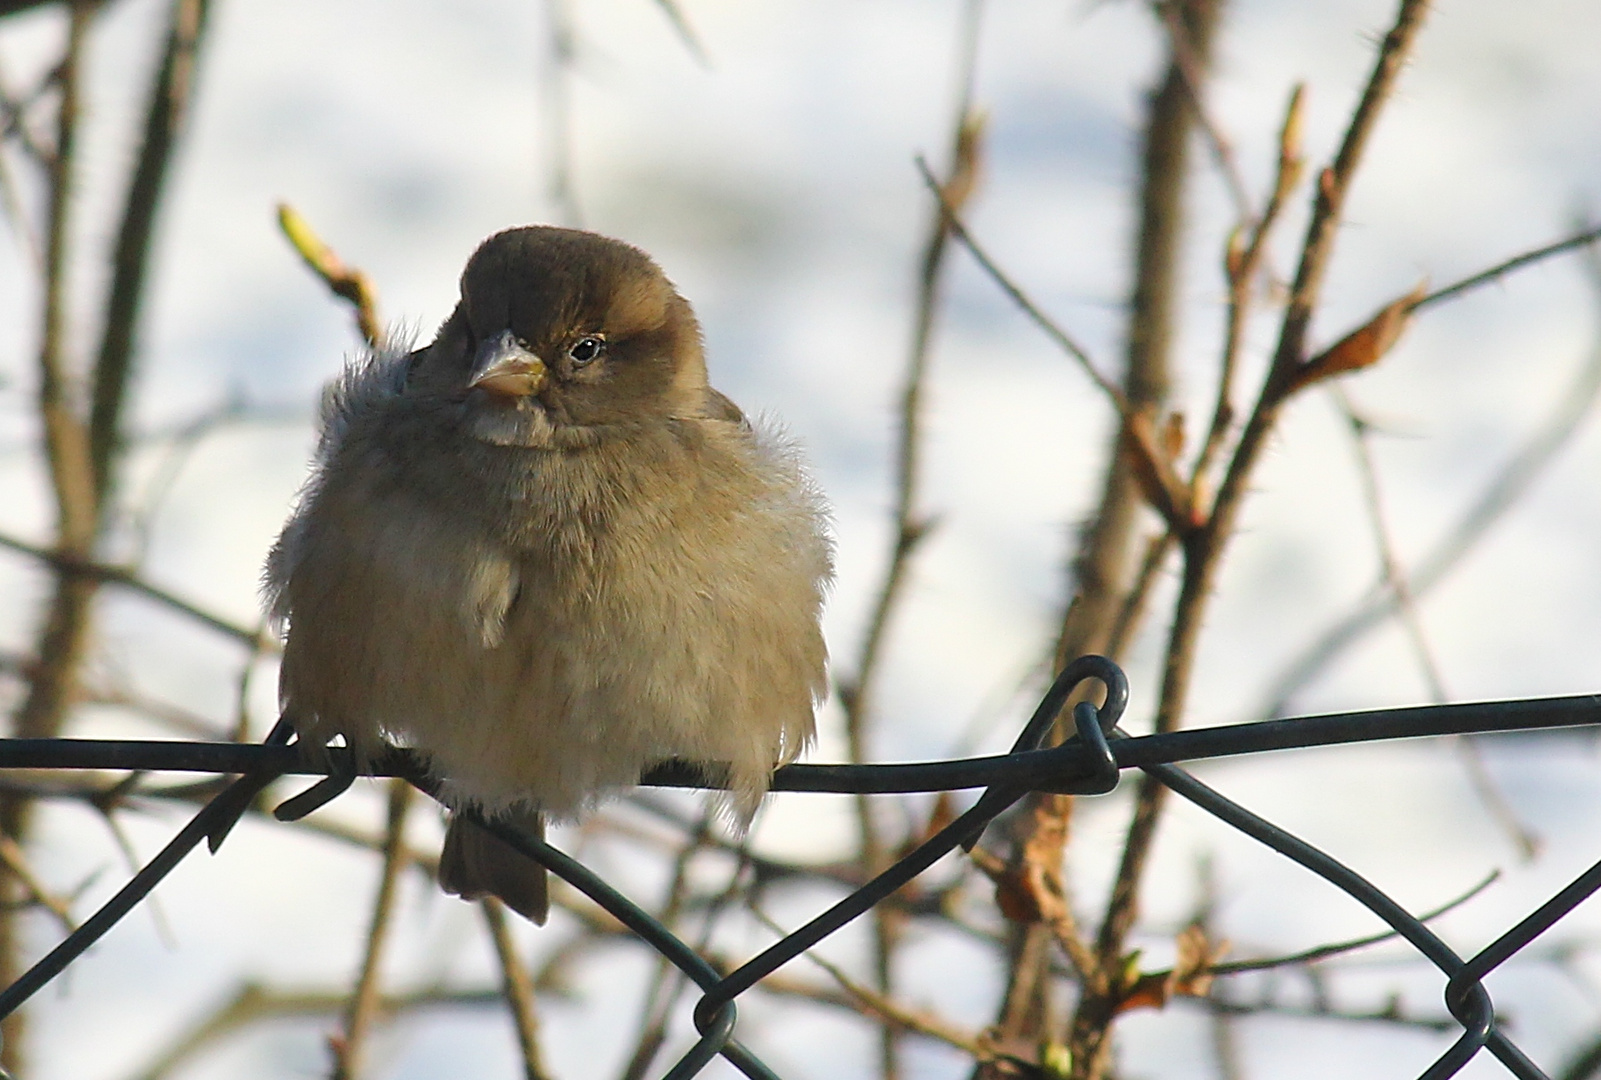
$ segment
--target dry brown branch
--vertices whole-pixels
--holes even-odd
[[[975,192],[981,170],[983,123],[971,104],[983,0],[967,0],[960,39],[959,91],[951,134],[951,163],[948,177],[935,185],[936,200],[926,233],[919,273],[910,348],[900,401],[896,449],[892,544],[883,578],[877,590],[851,682],[839,684],[839,697],[844,709],[849,761],[868,762],[876,680],[881,668],[886,635],[903,592],[912,557],[933,524],[920,505],[923,412],[932,339],[949,241],[956,217]],[[890,847],[871,796],[857,795],[855,804],[860,840],[858,859],[865,881],[891,862]],[[873,909],[875,983],[882,994],[893,995],[893,959],[903,915],[892,905],[880,904]],[[894,1080],[900,1073],[896,1028],[886,1024],[881,1031],[880,1074],[884,1080]]]
[[[104,306],[104,328],[94,375],[89,437],[98,500],[103,504],[114,487],[123,411],[133,362],[139,312],[149,265],[156,215],[173,153],[192,95],[197,56],[209,8],[209,0],[174,0],[171,23],[146,115],[143,143],[129,184],[112,260],[111,280]]]
[[[1557,255],[1587,247],[1601,240],[1601,227],[1588,229],[1548,245],[1518,254],[1491,267],[1419,298],[1411,307],[1414,312],[1458,296],[1481,286],[1498,280],[1511,273],[1546,260]]]
[[[334,1057],[332,1080],[352,1080],[361,1075],[365,1043],[380,1004],[379,970],[394,910],[394,897],[400,869],[405,860],[404,836],[406,817],[414,789],[407,780],[394,778],[389,781],[389,797],[382,865],[360,972],[354,989],[346,1005],[342,1035],[329,1040]]]
[[[800,997],[870,1015],[904,1032],[925,1036],[970,1054],[979,1062],[996,1060],[996,1053],[983,1036],[970,1034],[947,1021],[926,1011],[907,1008],[853,979],[841,968],[809,949],[805,954],[810,961],[830,976],[846,994],[842,997],[778,973],[767,976],[756,985],[770,993]],[[786,932],[779,924],[753,905],[751,909],[756,918],[776,935],[783,936]]]
[[[1231,235],[1225,254],[1224,267],[1229,290],[1223,348],[1219,367],[1218,388],[1211,424],[1192,472],[1192,486],[1205,484],[1217,454],[1221,450],[1235,416],[1234,395],[1235,377],[1246,326],[1250,318],[1267,244],[1289,198],[1299,184],[1305,169],[1302,140],[1305,93],[1303,85],[1296,85],[1289,98],[1278,140],[1278,153],[1274,187],[1243,242],[1238,231]]]
[[[337,1014],[348,1000],[345,991],[330,989],[289,990],[268,988],[249,981],[239,986],[231,997],[183,1033],[134,1076],[134,1080],[165,1080],[191,1059],[221,1039],[254,1024],[274,1019],[327,1017]],[[504,1002],[499,988],[486,987],[475,989],[430,988],[406,994],[381,996],[376,1007],[385,1016],[397,1016],[427,1008],[498,1007]]]
[[[0,834],[0,861],[18,881],[26,893],[28,901],[49,911],[67,934],[74,932],[77,926],[71,915],[68,903],[48,890],[33,869],[20,845],[9,836]]]
[[[1202,55],[1208,48],[1197,49],[1181,5],[1164,0],[1155,0],[1154,5],[1167,30],[1173,70],[1177,73],[1195,116],[1195,123],[1205,136],[1239,218],[1243,221],[1249,220],[1252,210],[1252,202],[1232,145],[1206,107],[1205,88],[1208,79],[1206,61]],[[1215,19],[1202,28],[1209,37],[1215,30]]]
[[[1212,965],[1209,972],[1214,975],[1223,976],[1313,964],[1384,942],[1399,939],[1398,933],[1392,929],[1383,932],[1320,946],[1290,954],[1263,959],[1230,961]],[[1470,901],[1500,879],[1502,873],[1498,870],[1492,872],[1464,893],[1441,905],[1417,916],[1420,922],[1427,924]]]
[[[42,286],[38,404],[43,455],[47,463],[57,514],[55,548],[62,557],[90,558],[98,521],[87,429],[76,403],[66,344],[70,221],[73,206],[83,53],[94,8],[85,0],[74,0],[69,7],[67,39],[62,59],[53,77],[58,93],[55,143],[48,167],[44,272]],[[85,649],[93,582],[78,575],[58,572],[47,612],[36,637],[36,663],[26,696],[13,719],[12,734],[19,737],[50,737],[58,734],[73,691],[79,662]],[[0,1023],[0,1068],[15,1073],[22,1070],[26,1059],[24,1014],[19,1010]],[[9,985],[21,971],[21,943],[16,913],[0,914],[0,984]],[[24,848],[31,832],[31,802],[24,797],[0,798],[0,831]],[[9,872],[0,879],[0,906],[16,902],[22,884]]]
[[[378,319],[376,292],[369,277],[361,269],[348,267],[339,257],[315,232],[304,218],[287,203],[280,203],[276,209],[281,230],[305,263],[333,293],[352,306],[360,334],[369,347],[376,349],[382,347],[383,335]]]
[[[1368,517],[1373,529],[1383,585],[1395,597],[1400,620],[1433,702],[1441,705],[1450,699],[1436,654],[1428,639],[1416,599],[1395,549],[1370,443],[1372,426],[1358,414],[1346,393],[1337,385],[1329,388],[1351,436]],[[1540,847],[1539,838],[1520,821],[1486,769],[1473,738],[1456,739],[1469,780],[1486,811],[1514,844],[1524,862],[1534,858]]]
[[[1413,599],[1420,599],[1440,583],[1523,495],[1589,417],[1601,392],[1601,341],[1601,336],[1569,386],[1554,398],[1549,413],[1464,512],[1419,561],[1408,578]],[[1338,619],[1280,671],[1255,714],[1259,716],[1282,716],[1291,698],[1355,642],[1398,611],[1397,597],[1380,579],[1350,613]],[[1597,309],[1601,313],[1601,265],[1593,258],[1586,261]],[[1529,265],[1524,255],[1501,264],[1501,268]],[[1489,270],[1465,280],[1491,280]],[[1554,254],[1561,244],[1540,250]]]
[[[1332,166],[1322,172],[1295,280],[1290,291],[1277,348],[1254,407],[1236,445],[1216,499],[1203,525],[1183,539],[1184,572],[1169,637],[1155,727],[1158,732],[1174,730],[1184,714],[1204,611],[1228,540],[1232,537],[1257,462],[1283,406],[1297,388],[1304,363],[1306,338],[1333,248],[1342,209],[1378,117],[1409,54],[1427,7],[1427,0],[1402,0],[1394,24],[1380,47],[1375,65]],[[1136,794],[1136,805],[1096,948],[1105,967],[1118,964],[1138,910],[1137,898],[1166,790],[1151,777],[1143,777]],[[1104,1075],[1110,1059],[1108,1033],[1119,1004],[1112,996],[1085,994],[1078,1005],[1069,1035],[1074,1080],[1094,1080]]]
[[[525,1080],[549,1080],[550,1075],[544,1066],[538,1040],[538,1025],[532,980],[517,951],[515,941],[508,925],[503,904],[497,897],[486,897],[480,903],[502,972],[503,994],[517,1034]]]
[[[1130,296],[1124,379],[1120,390],[1098,379],[1118,411],[1120,428],[1107,462],[1099,501],[1073,560],[1074,594],[1063,615],[1053,652],[1054,669],[1087,652],[1105,652],[1120,612],[1126,610],[1137,551],[1149,547],[1139,539],[1141,488],[1128,448],[1131,422],[1138,415],[1159,427],[1169,391],[1169,354],[1173,337],[1189,143],[1198,111],[1192,106],[1205,96],[1199,79],[1209,65],[1212,38],[1222,9],[1221,0],[1187,0],[1177,5],[1182,32],[1169,35],[1170,54],[1161,83],[1150,97],[1141,147],[1134,274]],[[1047,975],[1053,940],[1091,977],[1082,985],[1081,999],[1110,1000],[1119,966],[1104,950],[1092,949],[1075,931],[1069,940],[1064,925],[1042,921],[1016,927],[1012,936],[1008,987],[996,1031],[1003,1043],[1023,1039],[1057,1047],[1063,1041]],[[1018,840],[1018,857],[1036,860],[1041,878],[1060,878],[1073,800],[1059,796],[1030,796],[1025,805],[1025,828]],[[1085,1054],[1074,1051],[1074,1069],[1101,1070],[1095,1053]],[[1175,50],[1185,46],[1190,78]],[[1172,520],[1194,516],[1175,505]],[[1147,486],[1151,493],[1173,490],[1160,484]],[[992,1070],[979,1073],[987,1080],[997,1074]]]
[[[957,207],[944,205],[949,231],[964,247],[985,272],[1035,325],[1041,329],[1059,348],[1078,363],[1096,386],[1114,406],[1119,415],[1125,411],[1123,394],[1110,379],[1103,375],[1087,350],[1056,322],[1049,317],[999,266],[965,226]],[[943,187],[920,157],[916,163],[925,185],[939,198],[943,199]]]
[[[665,1040],[670,1017],[685,985],[682,973],[663,957],[659,957],[645,997],[634,1048],[620,1076],[622,1080],[637,1080],[645,1076]],[[656,917],[665,926],[673,926],[683,913],[689,891],[689,870],[692,859],[705,848],[711,833],[709,812],[703,812],[689,833],[678,844],[666,897]]]
[[[549,165],[546,193],[556,207],[555,220],[570,227],[582,227],[584,219],[577,192],[572,131],[570,81],[576,58],[576,43],[567,0],[544,0],[549,61],[543,66],[542,96],[545,104],[544,115],[547,131],[546,155]]]
[[[0,546],[51,564],[64,577],[99,583],[112,583],[138,593],[250,647],[271,651],[278,646],[270,638],[264,642],[262,631],[245,628],[231,622],[144,580],[132,569],[99,563],[86,556],[58,550],[53,551],[1,533]]]

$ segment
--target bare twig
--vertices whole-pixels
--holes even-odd
[[[56,552],[64,557],[86,559],[91,555],[98,519],[87,428],[74,398],[66,338],[70,231],[69,218],[73,203],[84,46],[94,9],[89,0],[75,0],[69,5],[67,43],[53,80],[59,88],[55,147],[49,163],[39,360],[38,408],[42,442],[56,505]],[[27,693],[13,720],[13,734],[23,737],[51,737],[58,733],[72,696],[79,663],[85,648],[94,582],[79,576],[58,572],[48,612],[37,634],[36,663]],[[0,1069],[21,1072],[25,1058],[23,1013],[14,1011],[0,1026]],[[24,797],[0,798],[0,832],[25,847],[31,830],[31,802]],[[16,915],[0,915],[0,984],[9,985],[20,972]],[[12,874],[0,877],[0,903],[13,902],[20,884]]]
[[[1232,235],[1223,260],[1229,291],[1223,349],[1219,367],[1218,390],[1210,425],[1192,471],[1192,487],[1205,483],[1216,455],[1220,452],[1236,413],[1233,401],[1236,370],[1268,241],[1288,199],[1298,185],[1305,168],[1301,144],[1304,88],[1297,84],[1290,96],[1280,131],[1274,187],[1263,210],[1258,214],[1243,243],[1238,243],[1239,233]]]
[[[0,547],[50,563],[65,577],[95,582],[111,583],[129,589],[193,619],[254,649],[261,643],[261,631],[245,628],[224,619],[145,581],[130,569],[103,564],[66,552],[49,550],[8,535],[0,534]]]
[[[368,1034],[380,1008],[379,969],[393,914],[395,890],[400,869],[405,860],[404,834],[406,817],[414,789],[408,781],[394,777],[389,784],[388,813],[383,851],[383,861],[360,973],[346,1007],[342,1037],[329,1040],[335,1057],[331,1076],[336,1080],[352,1080],[361,1075],[362,1056]]]
[[[538,1040],[538,1024],[532,980],[519,955],[505,915],[504,905],[497,897],[485,897],[480,904],[501,966],[503,991],[518,1038],[525,1080],[549,1080],[549,1074],[544,1066]]]
[[[1329,389],[1352,437],[1358,471],[1379,557],[1383,586],[1394,596],[1401,622],[1434,703],[1442,704],[1450,700],[1437,659],[1427,637],[1416,599],[1394,548],[1370,443],[1371,426],[1357,414],[1347,394],[1336,384]],[[1485,767],[1476,743],[1470,738],[1458,740],[1471,785],[1494,820],[1506,832],[1525,861],[1532,859],[1539,849],[1539,840],[1517,817]]]
[[[68,903],[50,892],[33,870],[22,847],[9,836],[0,834],[0,860],[9,872],[15,876],[28,896],[29,901],[46,909],[53,915],[66,933],[70,934],[76,931],[77,926],[71,916]]]
[[[174,0],[171,25],[147,110],[143,144],[127,190],[122,218],[112,259],[112,273],[104,310],[104,327],[95,373],[89,428],[90,446],[98,500],[103,504],[115,485],[115,467],[121,436],[121,422],[133,360],[138,318],[149,263],[157,210],[180,129],[191,99],[196,59],[209,8],[209,0]]]
[[[164,1080],[216,1040],[250,1025],[274,1019],[296,1017],[325,1017],[338,1013],[347,1000],[345,992],[331,989],[277,990],[246,982],[226,1001],[194,1025],[134,1076],[139,1080]],[[400,1015],[427,1008],[499,1008],[505,1000],[497,987],[457,989],[431,988],[402,995],[381,996],[377,1007],[384,1015]]]
[[[698,64],[708,69],[712,66],[710,59],[703,45],[677,0],[656,0],[657,6],[661,8],[679,39]]]
[[[574,227],[582,227],[584,219],[577,192],[572,131],[570,81],[576,58],[575,36],[567,0],[544,0],[550,54],[548,63],[543,64],[546,136],[545,142],[548,161],[547,194],[556,207],[555,218],[563,224]]]
[[[1249,221],[1252,213],[1252,201],[1232,145],[1206,107],[1204,92],[1207,79],[1206,65],[1192,41],[1192,31],[1186,24],[1183,7],[1168,0],[1155,0],[1153,5],[1166,27],[1169,37],[1172,68],[1177,73],[1194,111],[1197,125],[1204,134],[1241,222]],[[1205,31],[1209,36],[1215,28],[1215,20],[1204,24]]]
[[[1601,334],[1570,385],[1556,398],[1546,418],[1519,449],[1505,463],[1471,505],[1420,560],[1409,576],[1412,597],[1421,598],[1442,582],[1530,487],[1590,416],[1601,393]],[[1284,668],[1271,684],[1256,714],[1262,716],[1282,715],[1293,696],[1361,637],[1398,611],[1397,597],[1380,580],[1351,612],[1333,623]],[[1586,260],[1598,309],[1601,313],[1601,266],[1594,259]]]
[[[945,205],[949,231],[964,246],[979,265],[1026,316],[1066,353],[1077,362],[1093,382],[1121,414],[1125,411],[1123,394],[1100,370],[1086,349],[1064,329],[1047,315],[998,265],[964,225],[957,207]],[[916,163],[925,184],[941,199],[942,186],[920,156]]]
[[[684,986],[683,974],[663,957],[659,957],[646,993],[634,1049],[620,1075],[621,1080],[639,1080],[646,1074],[665,1040],[670,1016]],[[703,812],[686,837],[678,844],[666,897],[656,918],[664,925],[671,927],[681,915],[688,895],[690,865],[696,854],[703,850],[711,833],[711,818],[709,810]]]
[[[285,202],[278,205],[278,220],[282,231],[305,263],[335,295],[345,300],[352,306],[360,333],[368,347],[380,348],[384,339],[378,319],[376,292],[368,276],[361,269],[348,267],[339,257],[314,231],[301,215]]]
[[[868,743],[874,695],[886,634],[903,591],[912,556],[932,525],[920,506],[923,401],[933,332],[949,240],[958,214],[977,187],[981,162],[982,121],[973,110],[972,97],[983,0],[967,0],[960,40],[960,87],[953,124],[950,175],[934,185],[936,200],[926,236],[919,275],[912,338],[900,403],[895,478],[894,535],[886,569],[871,612],[852,681],[840,686],[850,761],[869,761]],[[885,996],[893,993],[893,956],[902,915],[891,905],[881,904],[873,909],[875,982]],[[865,879],[880,871],[890,860],[887,842],[870,797],[857,796],[856,807],[860,838],[859,861]],[[897,1031],[891,1024],[881,1030],[880,1069],[883,1080],[894,1080],[899,1074]]]
[[[1601,240],[1601,226],[1583,231],[1551,244],[1519,254],[1489,268],[1423,296],[1412,305],[1412,310],[1417,311],[1452,298],[1478,287],[1495,281],[1511,273],[1564,253],[1592,245]]]
[[[949,1022],[924,1011],[909,1009],[853,979],[841,968],[822,957],[814,950],[808,950],[805,955],[810,961],[829,975],[848,996],[844,1000],[809,991],[800,984],[787,982],[781,977],[769,976],[757,984],[768,992],[802,996],[863,1011],[902,1031],[924,1036],[966,1052],[980,1062],[995,1060],[997,1056],[993,1047],[986,1045],[983,1037],[965,1032]],[[781,937],[787,932],[763,911],[752,905],[752,912],[763,925]]]
[[[1255,406],[1241,434],[1220,489],[1204,525],[1183,537],[1184,573],[1169,637],[1155,725],[1158,732],[1176,729],[1185,710],[1204,611],[1228,540],[1232,537],[1257,462],[1285,402],[1302,384],[1307,334],[1333,248],[1345,200],[1382,107],[1388,99],[1418,31],[1428,4],[1425,0],[1402,0],[1394,24],[1380,47],[1373,71],[1332,165],[1323,171],[1275,353]],[[1166,788],[1147,775],[1137,789],[1135,810],[1097,944],[1104,965],[1117,964],[1138,911],[1137,899]],[[1102,1076],[1109,1061],[1108,1033],[1119,1003],[1107,997],[1086,995],[1079,1004],[1069,1037],[1075,1080]]]
[[[1311,948],[1294,953],[1264,959],[1230,961],[1211,965],[1210,972],[1215,975],[1230,975],[1312,964],[1398,938],[1399,934],[1394,929],[1383,932]],[[1463,905],[1482,893],[1501,878],[1501,871],[1495,870],[1462,894],[1439,906],[1417,916],[1419,921],[1426,924]]]

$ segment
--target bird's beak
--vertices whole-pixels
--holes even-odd
[[[540,358],[520,344],[508,329],[494,339],[484,342],[477,351],[469,387],[482,389],[498,396],[517,398],[533,396],[541,390],[547,379],[547,367]]]

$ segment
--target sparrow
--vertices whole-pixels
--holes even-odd
[[[268,560],[265,581],[272,616],[284,630],[280,701],[302,744],[321,748],[337,738],[367,762],[395,743],[421,754],[452,812],[440,860],[441,886],[468,900],[492,893],[536,923],[549,912],[545,870],[460,813],[467,809],[534,829],[578,817],[664,759],[722,763],[728,772],[726,807],[738,827],[748,827],[777,767],[792,761],[814,738],[814,709],[825,693],[826,649],[818,620],[833,573],[827,510],[793,443],[768,424],[755,424],[708,383],[700,328],[691,307],[650,257],[631,245],[581,230],[529,225],[484,240],[461,274],[459,303],[427,347],[375,351],[352,362],[325,393],[314,470]]]

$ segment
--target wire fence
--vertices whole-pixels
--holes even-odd
[[[1419,1079],[1444,1080],[1486,1049],[1515,1077],[1538,1080],[1547,1076],[1503,1031],[1483,979],[1601,888],[1600,861],[1472,957],[1461,957],[1400,903],[1338,860],[1208,787],[1175,763],[1346,743],[1601,725],[1601,694],[1407,708],[1315,716],[1131,737],[1117,727],[1128,700],[1127,680],[1116,664],[1090,655],[1069,664],[1049,688],[1008,754],[917,764],[788,766],[775,774],[774,791],[884,794],[985,789],[971,808],[873,879],[737,968],[723,974],[668,928],[578,861],[532,835],[488,819],[483,824],[589,897],[696,984],[702,995],[693,1012],[699,1039],[664,1076],[669,1080],[687,1080],[720,1055],[749,1078],[776,1080],[776,1074],[736,1038],[738,997],[774,971],[871,909],[959,846],[969,850],[991,821],[1031,791],[1094,796],[1114,790],[1124,769],[1141,769],[1199,808],[1297,863],[1366,906],[1445,976],[1444,1004],[1463,1032]],[[348,752],[336,748],[310,762],[290,743],[290,726],[281,720],[263,744],[55,739],[0,739],[0,769],[95,769],[242,774],[209,803],[111,899],[0,995],[0,1018],[10,1015],[130,912],[204,839],[215,850],[244,809],[277,777],[295,774],[325,777],[274,811],[281,820],[299,818],[349,788],[356,772]],[[648,772],[641,783],[668,787],[718,787],[715,769],[672,761]],[[402,777],[432,796],[439,785],[409,753],[397,750],[367,770],[372,775]],[[1056,746],[1045,746],[1063,704],[1086,679],[1105,688],[1101,705],[1081,702],[1071,710],[1075,735]],[[1016,1061],[1023,1075],[1045,1075],[1037,1064]]]

